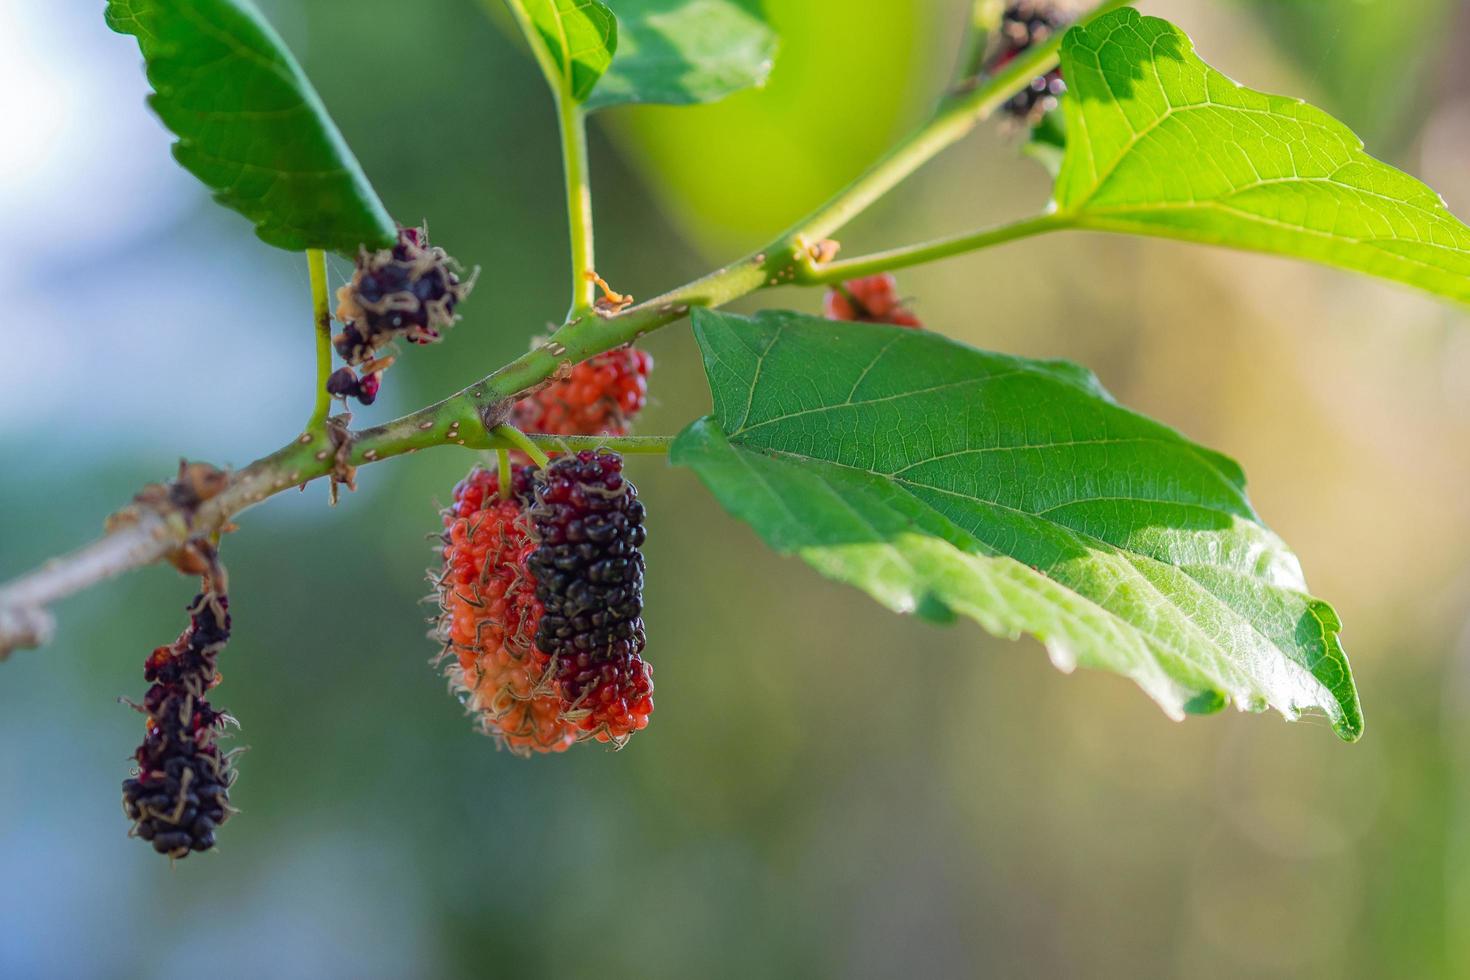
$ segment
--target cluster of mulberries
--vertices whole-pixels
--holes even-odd
[[[653,358],[644,351],[629,346],[599,354],[573,367],[569,375],[520,400],[514,408],[513,423],[523,431],[560,435],[626,435],[633,421],[646,404],[649,376],[653,367]]]
[[[987,61],[989,73],[1000,71],[1017,56],[1067,26],[1073,18],[1054,0],[1016,0],[1005,9],[992,51]],[[1006,103],[1005,111],[1013,117],[1034,125],[1046,113],[1056,108],[1060,98],[1067,90],[1060,68],[1054,68],[1049,72],[1032,80],[1029,85]]]
[[[215,846],[215,831],[231,814],[227,795],[234,776],[229,757],[216,744],[228,717],[209,703],[205,693],[219,681],[216,658],[229,639],[230,621],[227,596],[208,589],[197,596],[189,608],[190,624],[173,644],[155,649],[145,663],[145,678],[151,685],[140,708],[147,716],[145,739],[135,753],[136,774],[122,783],[124,812],[133,823],[132,834],[150,842],[157,852],[177,859]]]
[[[442,248],[429,245],[425,229],[400,228],[398,242],[391,248],[372,252],[360,251],[352,279],[338,290],[336,315],[344,327],[333,339],[334,349],[350,365],[335,372],[328,381],[328,391],[338,397],[354,397],[368,405],[376,398],[383,373],[392,359],[378,356],[383,349],[400,338],[416,344],[434,343],[458,318],[456,307],[470,292],[473,277],[462,280],[457,265]]]
[[[558,458],[543,471],[527,466],[514,468],[510,495],[501,496],[499,476],[477,468],[456,488],[453,505],[444,513],[443,568],[436,580],[441,612],[436,632],[451,659],[448,675],[488,733],[517,754],[563,751],[578,739],[591,738],[620,745],[634,732],[644,728],[653,709],[651,668],[642,659],[643,508],[635,487],[622,476],[622,457],[606,452],[583,452]]]
[[[436,636],[443,643],[450,685],[462,694],[484,730],[516,754],[565,751],[576,739],[576,728],[561,717],[562,704],[547,675],[550,658],[535,647],[534,640],[542,612],[535,581],[527,569],[527,560],[535,549],[526,508],[532,496],[530,467],[515,467],[510,497],[501,498],[498,474],[477,467],[455,489],[451,506],[443,513],[442,568],[436,581],[440,610]]]
[[[908,308],[904,300],[899,297],[895,277],[887,273],[845,281],[841,286],[829,289],[824,298],[824,314],[828,319],[837,320],[888,324],[917,329],[923,328],[921,322]]]

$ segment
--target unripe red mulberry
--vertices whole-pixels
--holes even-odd
[[[837,320],[889,324],[912,328],[922,328],[921,322],[907,307],[898,295],[896,280],[891,274],[885,273],[846,281],[841,288],[829,289],[824,298],[824,314],[828,319]]]
[[[598,739],[619,744],[646,725],[653,709],[651,669],[641,657],[646,641],[642,612],[644,509],[633,484],[622,476],[622,458],[615,453],[585,451],[558,458],[536,476],[531,514],[536,547],[526,563],[537,581],[536,595],[544,608],[534,641],[537,648],[550,656],[565,712],[582,731]]]
[[[360,252],[352,279],[338,290],[337,317],[345,327],[333,340],[335,349],[349,364],[357,365],[373,359],[378,351],[400,337],[414,343],[425,344],[440,340],[443,331],[457,320],[456,308],[469,292],[473,282],[461,280],[457,266],[442,248],[430,246],[423,229],[401,228],[397,245],[375,252]]]
[[[512,497],[501,500],[498,474],[477,468],[456,487],[452,506],[443,513],[443,569],[437,581],[441,613],[436,632],[451,660],[446,671],[454,688],[461,691],[486,732],[516,754],[565,751],[577,738],[577,728],[562,717],[562,703],[548,674],[550,657],[538,651],[533,643],[543,611],[526,561],[535,547],[530,537],[526,505],[530,498],[531,477],[528,467],[515,467]]]
[[[653,367],[651,355],[630,346],[599,354],[573,367],[570,375],[520,400],[515,407],[512,423],[524,431],[561,435],[624,435],[647,401],[647,378]]]
[[[123,782],[123,811],[134,824],[132,834],[150,842],[156,851],[177,859],[215,846],[215,830],[229,818],[228,790],[234,778],[229,756],[221,753],[216,740],[228,719],[225,713],[212,707],[204,696],[219,680],[215,659],[228,641],[230,625],[227,597],[207,590],[196,597],[190,608],[190,625],[172,645],[157,648],[145,662],[145,679],[152,683],[140,708],[148,716],[144,741],[135,753],[136,775]]]

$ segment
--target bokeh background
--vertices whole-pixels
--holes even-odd
[[[1470,317],[1424,297],[1326,269],[1181,245],[1076,235],[1027,242],[902,275],[926,323],[976,346],[1087,363],[1122,400],[1244,461],[1260,512],[1300,553],[1314,588],[1341,611],[1369,722],[1361,744],[1341,745],[1324,723],[1231,713],[1173,724],[1119,677],[1056,674],[1038,647],[897,617],[764,547],[717,508],[691,475],[646,458],[632,464],[652,512],[647,616],[659,693],[654,725],[617,755],[594,748],[523,762],[476,734],[429,664],[424,579],[436,509],[474,459],[449,449],[362,471],[360,489],[332,511],[319,485],[252,511],[227,546],[237,627],[217,698],[243,722],[239,814],[216,852],[170,866],[126,835],[117,792],[142,726],[117,697],[142,695],[141,660],[178,632],[192,585],[165,568],[146,569],[62,604],[56,643],[0,665],[0,977],[756,976],[1423,977],[1470,973]],[[294,434],[311,405],[311,333],[305,262],[264,246],[168,160],[168,136],[144,108],[145,83],[133,40],[107,32],[96,0],[7,0],[0,4],[0,252],[0,578],[86,540],[141,483],[167,476],[181,455],[240,466]],[[463,323],[443,346],[409,352],[362,421],[383,420],[464,385],[511,357],[565,307],[565,239],[550,105],[531,64],[472,0],[282,0],[267,4],[396,217],[429,220],[436,240],[483,272]],[[768,0],[785,45],[769,87],[708,108],[615,110],[592,135],[601,271],[621,289],[646,297],[762,242],[850,178],[925,111],[953,61],[963,4],[949,0]],[[1470,6],[1454,0],[1362,0],[1353,3],[1156,0],[1145,5],[1194,34],[1205,57],[1242,82],[1312,98],[1363,132],[1376,153],[1426,178],[1470,215]],[[1046,177],[994,127],[959,145],[849,230],[848,253],[1020,215],[1046,201]],[[659,368],[642,432],[673,433],[709,406],[687,326],[648,338]],[[815,312],[820,296],[790,289],[759,300]]]

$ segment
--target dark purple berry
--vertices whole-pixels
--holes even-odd
[[[152,682],[141,707],[148,717],[145,739],[133,756],[137,764],[134,776],[122,782],[124,814],[134,823],[132,834],[150,842],[156,851],[177,859],[215,846],[215,830],[229,818],[228,790],[234,776],[229,759],[216,744],[226,722],[225,713],[211,706],[204,695],[218,681],[216,658],[229,639],[230,620],[226,595],[208,592],[197,595],[190,607],[190,625],[173,644],[155,649],[145,663],[145,679]]]
[[[646,726],[653,707],[651,670],[641,657],[646,641],[642,612],[644,509],[633,484],[622,476],[622,458],[614,453],[585,451],[560,457],[536,474],[531,518],[537,547],[526,562],[544,610],[536,631],[535,647],[552,658],[552,670],[570,719],[601,740],[619,742]]]
[[[1017,0],[1006,7],[987,62],[987,73],[993,74],[1003,69],[1017,56],[1049,38],[1070,23],[1072,16],[1053,0]],[[1026,88],[1011,98],[1005,105],[1005,111],[1013,117],[1030,124],[1036,123],[1045,113],[1055,109],[1066,88],[1060,68],[1054,68],[1045,75],[1033,79]]]

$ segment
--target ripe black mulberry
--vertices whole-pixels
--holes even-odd
[[[1018,0],[1009,4],[1003,13],[995,44],[988,60],[988,72],[993,74],[1003,69],[1018,55],[1043,42],[1068,25],[1073,18],[1054,0]],[[1056,108],[1060,98],[1067,90],[1060,68],[1055,68],[1044,75],[1032,79],[1028,86],[1009,100],[1004,107],[1009,116],[1034,125],[1046,113]]]
[[[622,475],[622,458],[614,453],[585,451],[557,458],[536,476],[531,514],[536,545],[526,564],[536,580],[536,595],[543,607],[534,645],[549,656],[567,716],[586,736],[621,744],[633,733],[646,727],[653,705],[652,670],[641,656],[647,641],[642,616],[644,510],[635,486]]]

